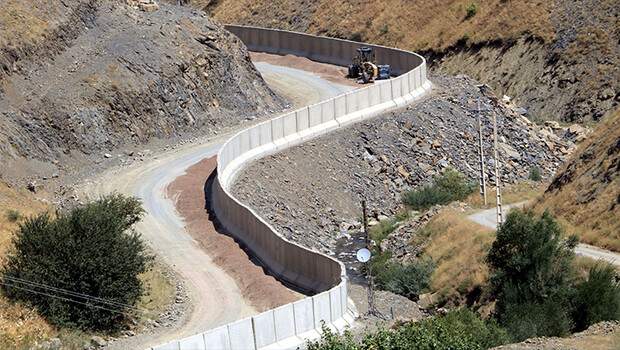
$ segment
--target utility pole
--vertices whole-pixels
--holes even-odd
[[[483,145],[483,141],[482,126],[480,108],[480,102],[479,98],[477,102],[478,106],[478,113],[477,117],[478,121],[479,141],[479,150],[480,180],[479,178],[480,194],[483,199],[484,206],[488,205],[487,204],[486,181],[484,160]]]
[[[366,261],[366,271],[368,286],[368,315],[377,315],[378,313],[375,308],[374,297],[374,283],[371,268],[371,263]],[[366,248],[371,251],[371,242],[369,234],[367,216],[366,200],[362,200],[363,222],[364,231],[366,244]]]
[[[494,138],[494,155],[496,191],[496,202],[497,224],[498,229],[503,222],[503,218],[501,198],[500,179],[499,165],[498,148],[498,136],[497,127],[496,114],[494,109],[492,109],[493,118]]]

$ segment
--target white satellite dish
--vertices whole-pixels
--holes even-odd
[[[365,248],[361,248],[363,249],[359,249],[356,254],[357,260],[360,262],[365,263],[369,261],[371,256],[371,252],[367,249]]]

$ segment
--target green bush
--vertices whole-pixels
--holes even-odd
[[[324,326],[322,336],[320,340],[308,344],[308,350],[369,350],[373,349],[392,350],[408,349],[413,350],[481,350],[507,343],[509,338],[506,332],[495,323],[482,320],[468,308],[449,312],[447,315],[430,318],[419,322],[404,324],[394,330],[382,330],[372,333],[366,334],[361,341],[356,341],[348,331],[342,336],[336,335]]]
[[[387,261],[381,265],[375,263],[372,270],[377,287],[408,298],[412,300],[417,300],[420,293],[424,290],[429,288],[430,284],[430,278],[435,266],[432,260],[428,259],[406,264],[392,261]]]
[[[141,218],[143,211],[139,200],[118,195],[112,195],[65,213],[59,213],[53,218],[46,213],[30,218],[21,223],[14,239],[14,250],[10,253],[2,270],[4,292],[11,299],[29,303],[36,307],[43,316],[56,325],[86,329],[111,329],[116,328],[142,294],[143,287],[138,275],[146,271],[151,257],[147,254],[145,245],[132,227]],[[74,293],[63,293],[60,289]]]
[[[547,211],[540,218],[530,211],[513,210],[508,215],[505,223],[499,228],[496,239],[491,248],[487,258],[491,274],[490,279],[493,292],[497,300],[496,312],[501,324],[505,326],[517,341],[536,336],[562,336],[569,332],[572,326],[570,302],[573,291],[572,285],[574,274],[572,263],[574,256],[573,250],[577,243],[576,236],[564,241],[562,229]]]
[[[475,191],[476,185],[467,181],[465,177],[460,173],[453,169],[448,169],[440,176],[435,177],[432,184],[417,190],[409,191],[403,194],[403,201],[415,210],[422,210],[427,209],[434,205],[441,204],[445,204],[457,200],[461,200],[465,198]]]
[[[538,182],[542,180],[542,177],[540,169],[537,167],[532,167],[531,169],[530,167],[529,177],[528,177],[530,180]]]
[[[595,265],[589,272],[587,280],[577,285],[576,289],[574,317],[576,330],[581,331],[598,322],[610,320],[616,320],[620,319],[620,283],[614,267],[609,264],[604,265]]]
[[[477,14],[477,10],[478,10],[477,6],[475,3],[471,3],[466,9],[466,19],[469,19],[473,17]]]
[[[22,217],[21,213],[17,210],[13,209],[8,209],[6,212],[6,217],[9,222],[15,222],[19,221]]]

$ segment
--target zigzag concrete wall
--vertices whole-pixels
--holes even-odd
[[[195,350],[218,349],[246,350],[295,348],[306,340],[318,337],[322,321],[332,329],[341,330],[354,321],[348,306],[347,283],[345,266],[335,259],[287,240],[254,211],[232,195],[231,190],[236,174],[252,161],[356,122],[408,104],[426,94],[432,87],[426,76],[426,63],[423,57],[408,51],[292,32],[261,28],[229,25],[227,29],[237,35],[251,51],[304,56],[316,61],[339,65],[347,65],[358,47],[363,45],[375,48],[378,62],[390,64],[394,73],[400,75],[282,115],[239,132],[225,143],[218,153],[218,176],[213,188],[213,206],[219,220],[227,230],[252,251],[267,269],[279,279],[315,295],[215,329],[153,348],[153,350]]]

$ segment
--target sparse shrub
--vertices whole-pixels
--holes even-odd
[[[574,256],[573,250],[577,243],[577,238],[573,236],[564,241],[562,228],[548,212],[543,213],[540,218],[530,211],[513,210],[508,215],[505,223],[501,225],[487,258],[491,274],[490,282],[497,300],[496,311],[500,323],[507,328],[516,341],[537,336],[561,336],[567,334],[572,327],[570,303],[573,291],[572,282],[574,275],[572,264]]]
[[[6,217],[9,222],[15,222],[19,221],[22,217],[21,213],[17,210],[13,209],[8,209],[6,212]]]
[[[417,300],[420,293],[424,290],[429,288],[430,282],[430,278],[435,266],[433,262],[429,259],[417,261],[412,263],[404,264],[399,262],[387,260],[385,255],[384,255],[373,261],[372,269],[371,271],[375,277],[375,281],[378,288],[384,290],[406,297],[412,300]]]
[[[131,227],[141,219],[143,211],[139,200],[118,195],[111,195],[66,213],[60,212],[53,218],[46,213],[27,219],[21,223],[14,239],[14,250],[10,253],[2,270],[4,292],[10,299],[27,302],[36,307],[43,316],[56,325],[86,329],[111,329],[119,326],[124,316],[141,296],[143,287],[138,275],[147,270],[150,258],[140,237]],[[75,294],[61,293],[59,289],[69,291]],[[112,303],[101,303],[101,299]],[[84,299],[83,295],[91,296]]]
[[[469,19],[473,17],[477,14],[477,10],[478,10],[477,6],[475,3],[471,3],[466,9],[466,14],[465,19]]]
[[[602,265],[598,264],[590,269],[587,280],[577,285],[576,289],[574,317],[576,331],[584,330],[591,325],[601,321],[616,320],[620,319],[620,283],[614,267],[610,264]]]
[[[386,220],[382,220],[378,224],[374,226],[369,229],[370,237],[378,244],[384,239],[392,232],[395,230],[398,225],[397,220],[393,219],[388,219]]]
[[[381,27],[379,31],[379,35],[386,35],[389,31],[389,27],[387,23],[385,24]]]
[[[537,167],[531,167],[529,173],[529,177],[528,177],[530,180],[538,182],[542,180],[542,177],[540,169]]]
[[[422,210],[427,209],[434,205],[441,204],[445,204],[457,200],[462,200],[475,191],[476,185],[467,181],[463,175],[454,169],[447,169],[442,175],[434,178],[433,184],[425,186],[420,189],[409,191],[403,194],[403,201],[412,208],[418,210]]]
[[[417,322],[406,323],[393,330],[381,330],[365,335],[361,341],[356,341],[349,331],[340,336],[330,331],[327,327],[323,327],[321,339],[315,342],[309,342],[307,349],[312,350],[369,350],[374,349],[395,350],[399,349],[422,350],[436,349],[465,350],[481,350],[507,343],[509,338],[506,332],[494,322],[481,320],[476,314],[466,308],[450,312],[444,316],[437,316]]]

